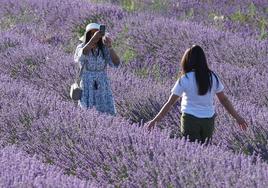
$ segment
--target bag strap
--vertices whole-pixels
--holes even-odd
[[[76,79],[76,83],[79,84],[79,82],[80,82],[83,71],[84,67],[85,67],[85,63],[83,63],[81,69],[79,69],[79,71],[78,75]]]

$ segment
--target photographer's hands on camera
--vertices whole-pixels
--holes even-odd
[[[120,64],[120,59],[118,55],[116,53],[112,47],[113,40],[112,39],[109,35],[109,33],[105,32],[105,27],[104,29],[97,31],[94,33],[91,39],[84,47],[82,51],[83,54],[86,55],[88,54],[91,49],[96,47],[98,42],[98,41],[102,40],[103,43],[109,50],[113,64],[117,66]]]
[[[104,38],[103,36],[103,41],[104,45],[106,45],[109,49],[112,48],[112,41],[113,43],[111,36],[110,38],[109,34],[105,34]]]
[[[96,31],[98,32],[95,32],[92,38],[93,39],[91,39],[94,44],[98,44],[97,43],[101,38],[102,40],[104,45],[108,47],[109,48],[113,47],[112,46],[112,40],[108,33],[103,34],[101,31]]]

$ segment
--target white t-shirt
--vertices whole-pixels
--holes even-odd
[[[215,113],[214,97],[216,93],[223,91],[224,87],[219,78],[218,79],[218,85],[217,82],[216,78],[214,75],[212,76],[213,80],[211,91],[209,91],[204,95],[198,95],[198,89],[197,84],[195,78],[195,72],[189,72],[182,76],[176,83],[172,89],[171,92],[176,95],[182,97],[181,108],[181,112],[193,115],[199,118],[208,118],[212,117]]]

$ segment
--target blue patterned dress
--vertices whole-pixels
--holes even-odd
[[[80,69],[84,64],[84,66],[81,78],[80,85],[83,91],[81,100],[79,102],[79,106],[86,108],[91,108],[95,107],[98,111],[108,113],[112,115],[116,114],[115,106],[109,79],[107,75],[107,65],[114,67],[118,67],[118,65],[114,65],[111,58],[110,53],[107,47],[103,47],[104,56],[102,55],[101,50],[95,49],[93,54],[91,50],[88,55],[83,55],[82,50],[83,46],[83,43],[77,46],[74,57],[75,62],[79,63]]]

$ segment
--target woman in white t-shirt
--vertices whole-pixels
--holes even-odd
[[[214,130],[215,108],[213,100],[216,94],[220,102],[225,108],[236,120],[241,129],[246,130],[248,126],[243,117],[242,117],[237,113],[232,104],[224,93],[224,87],[219,78],[214,72],[209,69],[203,49],[199,45],[195,45],[185,51],[181,63],[181,76],[172,89],[171,94],[169,98],[155,118],[148,123],[148,129],[151,130],[155,125],[158,122],[164,117],[179,98],[182,97],[181,106],[181,131],[185,137],[189,137],[190,142],[197,140],[202,143],[211,139]]]

